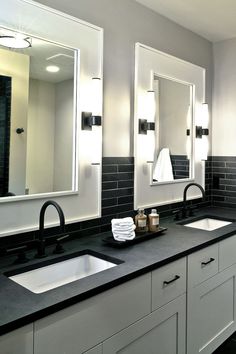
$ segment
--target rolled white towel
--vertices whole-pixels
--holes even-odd
[[[136,228],[137,227],[133,224],[131,227],[125,228],[127,227],[123,228],[123,227],[112,226],[112,232],[119,233],[119,234],[128,235],[133,232]]]
[[[125,226],[130,226],[134,224],[132,223],[134,223],[132,218],[130,217],[125,217],[127,218],[116,219],[112,219],[111,222],[112,226],[116,226],[114,225],[122,227]]]
[[[125,242],[123,241],[131,240],[135,238],[135,233],[134,231],[128,235],[123,235],[118,233],[114,233],[113,231],[113,236],[116,241],[120,241]]]

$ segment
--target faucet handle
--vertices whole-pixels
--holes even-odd
[[[45,258],[47,255],[45,251],[45,240],[37,240],[37,252],[35,256],[35,258]]]
[[[189,209],[189,217],[195,216],[194,215],[194,210],[195,210],[199,207],[195,206],[190,206]]]
[[[3,250],[1,250],[2,255],[8,255],[17,253],[17,258],[14,262],[14,264],[22,264],[28,262],[29,260],[26,256],[25,252],[27,249],[27,245],[21,245],[23,244],[10,248],[7,248]]]
[[[65,252],[65,250],[63,246],[62,247],[61,242],[69,238],[71,236],[68,234],[61,236],[56,239],[56,246],[53,252],[53,254],[60,254]]]
[[[177,221],[181,220],[181,209],[176,209],[178,210],[174,210],[172,213],[174,216],[174,220]]]

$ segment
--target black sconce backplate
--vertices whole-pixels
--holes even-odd
[[[91,112],[82,112],[82,130],[92,130],[92,126],[101,126],[101,116],[93,116]]]
[[[196,126],[196,138],[202,138],[203,135],[209,135],[209,129],[207,128],[202,128],[202,126]]]
[[[148,130],[155,130],[155,123],[153,122],[149,122],[145,119],[139,119],[139,134],[144,134],[146,135]]]

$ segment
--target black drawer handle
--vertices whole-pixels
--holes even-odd
[[[210,258],[210,260],[206,262],[201,262],[201,265],[204,266],[205,266],[211,263],[212,262],[216,260],[214,258]]]
[[[163,283],[164,285],[168,285],[172,283],[173,282],[174,282],[180,278],[180,276],[179,275],[175,275],[175,276],[172,280],[168,281],[164,281]]]

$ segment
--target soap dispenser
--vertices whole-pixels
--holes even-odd
[[[159,226],[159,214],[157,214],[157,210],[155,209],[151,209],[151,213],[148,216],[148,221],[149,231],[154,232],[158,230]]]
[[[139,208],[141,209],[138,209],[138,213],[135,217],[136,232],[146,232],[148,231],[147,218],[147,214],[146,216],[143,208]]]

